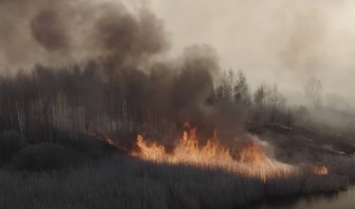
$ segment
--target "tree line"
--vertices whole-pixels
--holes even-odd
[[[83,67],[77,66],[57,69],[38,65],[30,72],[19,71],[15,77],[0,77],[0,131],[15,130],[24,138],[32,143],[55,140],[64,131],[70,133],[70,138],[75,139],[78,134],[99,134],[116,137],[123,140],[128,136],[140,133],[148,133],[153,137],[160,137],[174,133],[181,128],[179,123],[171,119],[174,111],[184,105],[189,106],[194,97],[198,97],[202,91],[196,91],[191,87],[205,89],[206,84],[195,80],[196,75],[187,71],[189,76],[179,76],[180,80],[169,79],[164,70],[151,71],[148,77],[145,72],[137,70],[121,70],[117,73],[107,76],[101,67],[92,62]],[[268,126],[277,126],[289,129],[296,125],[309,123],[309,109],[304,106],[292,107],[288,106],[286,97],[279,92],[277,85],[261,85],[252,93],[243,70],[236,73],[232,70],[223,72],[214,88],[208,91],[208,97],[203,101],[204,105],[215,107],[224,110],[239,110],[233,117],[243,118],[242,125],[247,129],[253,129]],[[306,88],[310,89],[306,95],[313,100],[316,108],[320,106],[320,82],[316,81],[315,86],[308,84]],[[156,85],[160,82],[175,82],[179,91],[169,91],[170,96],[166,98],[162,85]],[[164,113],[164,105],[175,96],[183,99],[173,101],[172,108]],[[195,85],[186,87],[185,83],[192,77],[191,83]],[[186,115],[193,115],[196,111],[192,110]],[[160,88],[158,92],[155,88]]]

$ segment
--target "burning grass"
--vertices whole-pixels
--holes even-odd
[[[327,192],[335,192],[346,189],[354,179],[352,169],[355,164],[355,158],[335,157],[329,156],[324,158],[323,163],[295,167],[276,161],[265,149],[265,144],[255,141],[246,142],[236,157],[230,150],[220,144],[216,132],[203,146],[199,143],[196,133],[196,129],[186,129],[173,150],[169,150],[159,143],[146,140],[140,135],[137,139],[138,150],[130,152],[131,157],[127,156],[107,155],[107,152],[117,152],[111,146],[122,147],[116,140],[106,139],[106,145],[110,145],[109,149],[105,146],[94,152],[92,148],[98,149],[104,141],[92,138],[92,146],[87,144],[89,139],[83,139],[79,144],[64,140],[55,143],[63,144],[54,151],[44,151],[40,158],[33,162],[27,162],[32,168],[25,172],[0,170],[0,202],[1,208],[52,209],[62,208],[66,209],[127,208],[133,209],[150,208],[189,208],[193,209],[206,208],[242,208],[250,204],[271,197],[297,196],[304,194]],[[51,169],[46,173],[43,166],[51,165],[59,159],[68,159],[68,148],[73,153],[80,154],[83,158],[87,155],[92,156],[95,161],[80,160],[80,164]],[[30,150],[43,148],[44,146],[32,145],[24,148],[16,154],[14,159],[31,159],[41,153]],[[106,153],[107,157],[96,159],[98,153]],[[20,196],[22,201],[13,201]],[[17,164],[19,160],[14,160],[11,164]],[[37,169],[33,171],[34,164]]]
[[[144,139],[142,135],[138,135],[136,144],[138,148],[138,150],[130,152],[131,156],[139,158],[143,160],[158,163],[165,163],[173,165],[180,164],[190,165],[202,168],[209,167],[221,169],[229,173],[248,177],[259,178],[265,182],[270,178],[278,178],[295,176],[300,175],[304,171],[295,166],[283,163],[278,161],[271,156],[267,154],[265,145],[255,137],[249,136],[250,140],[242,146],[242,148],[236,156],[231,153],[230,149],[220,145],[216,130],[204,145],[200,145],[196,132],[197,132],[197,128],[192,128],[188,125],[184,125],[187,127],[180,138],[177,141],[173,150],[169,152],[166,149],[163,145],[156,142],[152,142]],[[307,170],[316,175],[328,175],[328,168],[325,166],[311,166]]]

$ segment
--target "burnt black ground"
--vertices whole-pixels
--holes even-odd
[[[316,163],[321,161],[323,157],[328,155],[335,156],[352,156],[355,152],[355,138],[353,142],[351,138],[339,135],[335,133],[328,133],[301,127],[296,127],[291,129],[278,126],[269,126],[256,130],[252,130],[253,133],[259,136],[259,138],[268,142],[274,147],[275,156],[277,159],[286,163],[306,163],[304,162]]]

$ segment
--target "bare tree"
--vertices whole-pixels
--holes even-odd
[[[266,89],[265,85],[262,85],[255,91],[254,96],[254,102],[257,106],[257,108],[262,109],[263,109],[265,101],[266,93]]]
[[[247,82],[245,74],[240,69],[237,75],[237,79],[233,88],[234,92],[234,96],[233,94],[234,100],[235,102],[241,104],[245,105],[249,105],[251,101],[250,96],[249,88]]]
[[[265,114],[264,108],[265,104],[266,91],[266,87],[265,85],[261,85],[254,93],[254,100],[255,107],[252,112],[252,119],[254,123],[258,125],[262,125],[264,122],[265,118],[264,114]]]
[[[316,110],[320,109],[321,106],[323,89],[321,81],[313,76],[311,76],[304,88],[306,97],[313,105],[313,106]]]
[[[280,123],[280,116],[283,111],[284,111],[286,103],[286,99],[278,90],[278,88],[276,84],[275,84],[271,87],[267,87],[265,102],[266,100],[266,107],[269,115],[268,122],[274,125]]]
[[[230,70],[226,71],[223,73],[221,78],[219,87],[216,90],[216,95],[218,99],[224,102],[232,102],[233,98],[233,87],[235,84],[235,75],[233,70],[231,68]]]

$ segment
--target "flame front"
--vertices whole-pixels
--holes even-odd
[[[196,128],[189,128],[184,131],[182,136],[171,153],[166,152],[165,148],[163,145],[156,143],[150,143],[144,139],[140,134],[137,138],[137,145],[140,149],[131,153],[132,156],[140,158],[144,160],[160,163],[179,164],[186,164],[201,167],[211,167],[220,168],[229,172],[235,173],[247,176],[257,177],[265,181],[268,178],[273,177],[288,176],[296,169],[292,166],[281,163],[268,157],[263,151],[260,145],[254,142],[249,143],[239,154],[239,159],[234,159],[231,154],[229,149],[220,145],[216,131],[204,146],[199,145],[198,139],[196,133]]]
[[[155,161],[157,162],[161,162],[165,161],[166,155],[167,157],[164,146],[160,145],[156,143],[149,143],[145,141],[141,135],[138,135],[137,140],[137,144],[140,149],[140,151],[138,152],[132,152],[131,155],[134,156],[139,157],[145,160]]]
[[[313,166],[313,170],[312,168],[314,174],[319,175],[328,175],[328,168],[325,166]]]

